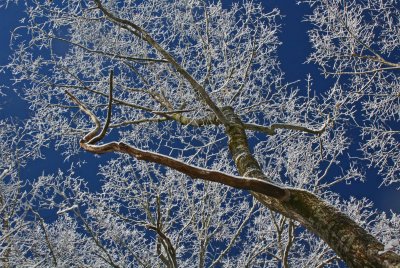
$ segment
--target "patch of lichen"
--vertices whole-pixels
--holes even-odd
[[[237,168],[239,172],[242,176],[253,177],[264,179],[264,175],[258,163],[252,155],[250,151],[244,126],[238,115],[235,114],[232,107],[223,107],[222,110],[229,124],[225,126],[225,131],[229,139],[228,144],[230,151],[235,162]],[[250,170],[252,172],[246,172]]]

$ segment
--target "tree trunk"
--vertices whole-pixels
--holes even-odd
[[[380,242],[347,216],[325,202],[310,192],[304,190],[294,189],[289,189],[290,196],[282,201],[259,193],[251,192],[264,206],[298,222],[324,240],[349,267],[400,267],[400,256],[390,251],[379,255],[379,252],[384,250],[384,246]],[[232,107],[224,107],[223,110],[225,116],[229,123],[225,130],[229,138],[229,148],[239,173],[245,177],[253,177],[265,180],[270,181],[261,170],[260,166],[250,152],[244,127],[242,121],[235,113]]]

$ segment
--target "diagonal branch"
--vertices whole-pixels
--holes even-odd
[[[176,251],[171,241],[168,236],[166,236],[162,230],[158,227],[148,224],[146,227],[156,232],[163,242],[163,246],[165,250],[168,255],[169,259],[170,259],[168,263],[172,262],[173,266],[174,267],[178,267],[177,261],[176,258]]]
[[[112,142],[101,145],[95,145],[89,144],[83,140],[81,140],[80,146],[85,150],[92,153],[99,154],[114,152],[126,153],[139,160],[143,160],[163,165],[185,174],[191,177],[219,183],[239,189],[254,191],[262,194],[282,200],[287,199],[287,194],[286,189],[269,182],[260,179],[243,177],[232,175],[222,172],[203,168],[187,164],[174,158],[163,155],[153,152],[142,150],[121,142]]]
[[[203,87],[190,75],[188,71],[179,64],[172,55],[168,52],[156,41],[152,37],[152,36],[139,26],[128,20],[120,18],[116,16],[106,9],[99,0],[94,0],[97,6],[104,14],[109,20],[117,24],[135,35],[140,37],[144,40],[161,54],[175,69],[179,73],[185,78],[196,92],[200,95],[202,99],[211,109],[215,114],[220,121],[225,125],[227,125],[227,121],[224,116],[221,110],[217,106]]]
[[[53,264],[56,268],[58,265],[57,258],[54,251],[52,243],[50,242],[50,238],[48,233],[46,229],[45,223],[43,219],[39,214],[39,213],[34,210],[31,207],[30,210],[39,220],[39,224],[43,232],[44,232],[45,240],[49,249]]]
[[[243,81],[240,87],[231,99],[230,98],[229,105],[232,105],[235,100],[240,96],[245,88],[246,80],[248,79],[253,61],[255,58],[257,50],[255,47],[255,43],[253,39],[252,46],[253,44],[253,48],[251,52],[250,58],[244,72]]]
[[[78,43],[59,37],[51,35],[48,35],[50,38],[64,42],[80,48],[90,53],[98,54],[111,57],[120,59],[125,60],[133,61],[141,63],[167,63],[169,62],[163,59],[147,58],[134,57],[118,54],[111,53],[99,50],[96,50],[88,48]]]
[[[5,168],[7,169],[4,169],[2,173],[0,175],[0,181],[1,181],[10,173],[9,169]]]
[[[231,238],[228,244],[224,250],[221,253],[213,262],[209,267],[212,268],[220,264],[220,262],[226,255],[231,249],[234,245],[238,237],[243,234],[242,232],[245,226],[246,226],[257,206],[257,205],[256,201],[250,209],[249,209],[247,214],[240,225],[237,229],[235,233]]]
[[[60,65],[60,69],[61,69],[66,73],[70,75],[80,84],[81,84],[81,87],[76,86],[72,85],[66,85],[61,87],[63,87],[76,88],[81,89],[100,95],[106,97],[110,97],[107,94],[97,90],[92,89],[85,85],[84,81],[81,80],[78,76],[74,74],[64,67]],[[146,107],[138,105],[133,104],[120,99],[114,98],[113,97],[113,101],[118,104],[145,111],[151,112],[153,109]]]

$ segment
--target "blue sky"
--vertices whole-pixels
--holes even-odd
[[[279,54],[282,67],[286,74],[287,81],[304,80],[309,72],[313,75],[314,83],[314,89],[318,92],[322,92],[330,86],[329,81],[325,80],[319,73],[318,69],[315,65],[307,64],[303,64],[310,50],[307,34],[308,25],[302,21],[303,15],[310,11],[306,5],[296,5],[294,1],[265,0],[261,1],[268,10],[277,6],[285,17],[282,20],[282,30],[280,35],[280,39],[283,43],[279,50]],[[380,183],[375,177],[376,171],[370,170],[367,177],[368,179],[366,183],[357,182],[350,186],[342,184],[337,186],[334,190],[340,193],[346,198],[350,196],[360,197],[367,197],[375,203],[375,207],[381,210],[390,210],[400,213],[400,202],[393,202],[393,200],[398,200],[399,192],[393,187],[383,187],[377,189]],[[29,114],[28,105],[17,97],[12,91],[13,87],[10,74],[6,73],[0,73],[0,82],[10,88],[2,91],[8,95],[0,97],[0,118],[16,117],[21,119],[26,118]],[[10,53],[9,44],[11,30],[17,26],[19,20],[23,15],[20,8],[14,5],[10,5],[7,9],[0,9],[0,65],[6,64]],[[46,160],[37,160],[26,168],[23,172],[24,177],[34,177],[42,174],[44,169],[47,173],[52,172],[56,172],[58,168],[65,168],[69,167],[70,163],[66,163],[57,151],[50,147],[44,151],[46,156]],[[93,169],[89,168],[83,169],[80,175],[88,179],[92,182],[96,182],[96,174],[89,170],[95,170],[93,165]],[[93,161],[94,157],[83,152],[77,156],[81,160],[89,159],[96,166],[99,161]],[[229,6],[232,1],[223,1],[224,5]],[[112,156],[102,156],[102,161]]]

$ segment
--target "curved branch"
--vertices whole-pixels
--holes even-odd
[[[178,267],[177,261],[176,258],[176,251],[170,239],[164,233],[159,227],[154,226],[150,224],[149,223],[146,227],[156,232],[157,234],[165,243],[163,243],[164,248],[167,253],[170,260],[173,264],[173,267]]]
[[[90,144],[94,144],[99,141],[103,139],[106,133],[108,128],[111,121],[112,111],[112,103],[113,97],[112,99],[113,87],[113,70],[111,70],[110,73],[110,82],[109,97],[108,110],[107,115],[106,122],[100,134],[93,138],[89,141]]]
[[[82,111],[87,114],[95,125],[97,127],[91,131],[83,137],[83,140],[87,142],[97,135],[97,134],[101,127],[100,121],[98,119],[88,107],[77,99],[76,97],[69,92],[67,91],[65,91],[65,92],[70,99],[76,104],[78,105],[81,110]]]

